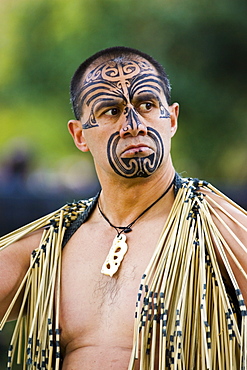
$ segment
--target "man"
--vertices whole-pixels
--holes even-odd
[[[102,190],[95,199],[71,204],[2,239],[0,292],[3,323],[8,319],[18,318],[9,353],[8,365],[11,369],[14,352],[23,332],[26,339],[23,361],[31,369],[117,369],[247,369],[246,349],[247,343],[247,320],[245,303],[247,296],[246,213],[205,182],[194,179],[182,179],[175,173],[170,154],[171,139],[176,132],[179,107],[177,103],[170,104],[170,85],[164,70],[153,58],[136,50],[121,47],[102,50],[84,62],[75,73],[71,85],[71,97],[76,119],[69,121],[68,127],[76,145],[82,152],[91,151]]]

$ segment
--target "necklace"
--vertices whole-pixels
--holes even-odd
[[[132,227],[136,222],[138,220],[149,210],[160,200],[166,195],[171,188],[174,183],[176,175],[168,187],[163,194],[144,210],[139,216],[126,226],[117,226],[113,225],[103,212],[100,207],[99,202],[98,203],[98,208],[100,213],[110,226],[114,228],[117,232],[117,234],[113,241],[112,245],[104,263],[101,270],[101,273],[112,277],[117,271],[128,249],[128,246],[126,242],[126,235],[123,233],[128,233],[132,231]]]

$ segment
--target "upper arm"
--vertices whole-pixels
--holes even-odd
[[[33,250],[38,248],[42,233],[42,229],[35,232],[8,246],[8,247],[0,251],[0,320],[1,320],[9,306],[23,279],[28,269],[30,262],[30,256]],[[10,319],[14,319],[19,310],[21,302],[18,300],[10,316]]]

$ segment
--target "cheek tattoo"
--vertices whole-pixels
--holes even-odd
[[[147,177],[151,175],[157,170],[162,162],[164,154],[164,150],[163,143],[161,137],[157,131],[150,127],[147,128],[148,131],[147,134],[153,141],[155,145],[155,149],[154,153],[148,156],[144,157],[120,158],[117,155],[117,146],[120,139],[119,132],[112,134],[108,141],[107,152],[108,160],[111,166],[116,173],[123,177],[128,178]]]
[[[99,126],[95,118],[93,111],[93,110],[92,108],[90,114],[89,118],[82,126],[83,129],[87,129]]]
[[[160,112],[160,116],[159,118],[165,119],[170,118],[170,114],[168,110],[162,105],[161,100],[159,103]]]

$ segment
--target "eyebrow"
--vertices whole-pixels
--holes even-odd
[[[116,99],[112,98],[100,98],[102,99],[98,99],[93,103],[93,107],[92,108],[97,110],[98,111],[104,108],[108,108],[108,107],[117,105],[123,103],[121,102],[126,102],[126,99],[120,98]]]
[[[86,101],[86,105],[89,105],[91,101],[102,95],[108,95],[112,96],[116,95],[111,91],[111,93],[109,88],[113,87],[112,86],[112,84],[106,81],[95,81],[89,84],[85,85],[84,85],[80,88],[77,94],[76,101],[77,99],[77,107],[81,109],[85,101]],[[104,90],[97,93],[99,89]]]
[[[102,109],[112,107],[110,106],[115,106],[122,103],[127,103],[127,101],[124,96],[121,98],[100,98],[96,100],[93,104],[92,109],[97,109],[95,110],[100,111]],[[131,99],[135,103],[139,103],[148,100],[153,100],[160,101],[159,97],[154,93],[151,91],[144,91],[139,93]]]
[[[133,96],[132,100],[138,103],[147,100],[155,100],[160,101],[159,97],[153,92],[148,90],[144,90]]]

